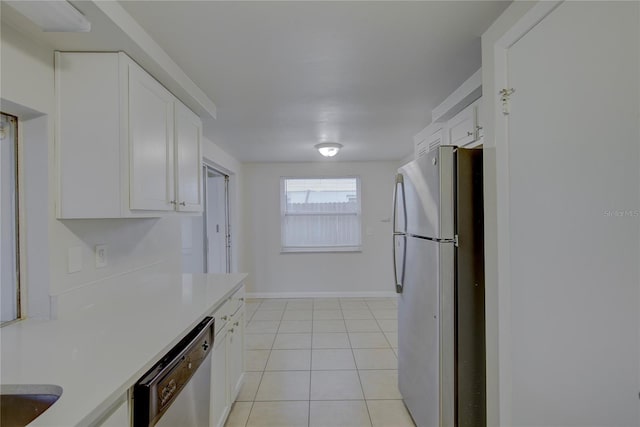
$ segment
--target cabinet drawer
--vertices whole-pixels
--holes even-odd
[[[245,293],[244,287],[242,287],[233,294],[229,300],[229,313],[233,315],[235,313],[244,305]]]
[[[226,300],[218,309],[214,311],[212,315],[215,319],[215,323],[214,332],[217,337],[219,331],[220,331],[225,327],[229,320],[231,314],[230,309],[230,300]]]

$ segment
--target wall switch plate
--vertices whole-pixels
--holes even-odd
[[[82,247],[78,246],[68,247],[68,273],[73,273],[78,272],[82,270]]]
[[[96,268],[102,268],[107,266],[107,245],[103,244],[99,245],[95,245],[95,264]]]

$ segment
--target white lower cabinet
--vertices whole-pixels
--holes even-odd
[[[244,369],[244,308],[242,308],[230,319],[231,326],[228,331],[227,336],[228,371],[229,376],[228,380],[230,393],[230,400],[232,404],[238,395],[242,384]]]
[[[214,346],[212,352],[212,367],[211,390],[211,402],[210,425],[213,427],[223,427],[230,409],[230,402],[227,383],[227,335],[225,327],[214,339]]]
[[[244,326],[245,319],[244,298],[236,296],[243,293],[242,288],[213,314],[216,319],[216,333],[212,355],[211,398],[211,406],[210,423],[211,427],[223,427],[233,404],[242,386],[244,374]]]

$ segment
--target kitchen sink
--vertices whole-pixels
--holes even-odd
[[[27,425],[39,416],[58,400],[62,393],[62,388],[56,385],[41,385],[30,384],[26,385],[0,385],[0,425],[3,427],[22,427]]]

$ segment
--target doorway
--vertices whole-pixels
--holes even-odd
[[[0,112],[0,232],[0,323],[12,321],[20,317],[20,275],[18,207],[19,206],[18,175],[18,118]]]
[[[204,207],[202,215],[183,218],[182,223],[182,239],[183,273],[229,273],[231,269],[231,241],[229,217],[229,176],[207,165],[203,165],[203,183]]]

